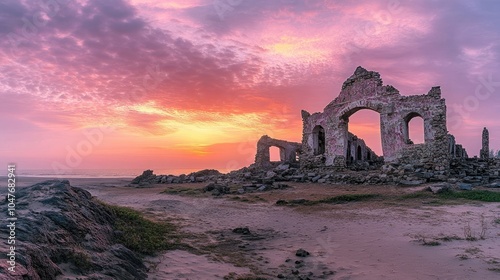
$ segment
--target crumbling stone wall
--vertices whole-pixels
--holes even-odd
[[[350,166],[355,165],[364,165],[372,163],[381,161],[381,157],[376,154],[370,147],[368,147],[364,140],[353,134],[349,132],[347,140],[347,146],[346,165]],[[326,145],[320,147],[321,142],[319,138],[318,140],[313,140],[314,144],[313,150],[314,156],[309,156],[301,159],[301,166],[307,168],[313,168],[325,166],[326,156],[325,158],[324,152]]]
[[[379,159],[379,156],[370,148],[366,144],[364,140],[349,132],[348,135],[348,146],[347,157],[346,157],[348,165],[354,163],[371,161],[375,161]]]
[[[489,157],[489,132],[486,127],[484,129],[483,127],[482,138],[482,148],[480,151],[480,158],[484,159],[488,159]]]
[[[274,139],[264,134],[260,139],[257,144],[257,151],[255,159],[255,164],[257,167],[266,168],[272,166],[270,159],[270,155],[269,148],[273,146],[280,148],[280,158],[281,162],[293,163],[297,161],[297,156],[301,150],[301,143],[291,142],[282,140]]]
[[[475,157],[474,158],[460,159],[455,159],[451,160],[450,176],[457,179],[462,182],[471,184],[475,185],[488,184],[492,182],[497,182],[500,186],[500,159],[482,159]]]
[[[450,134],[448,135],[449,139],[449,151],[450,157],[451,159],[455,159],[468,158],[468,156],[467,152],[463,146],[459,144],[456,143],[456,140],[454,136]]]
[[[468,154],[465,148],[463,148],[463,146],[459,144],[457,144],[456,147],[456,152],[455,154],[456,158],[469,158]]]
[[[445,100],[441,98],[441,92],[439,87],[433,87],[427,94],[414,96],[402,96],[397,89],[389,85],[384,86],[379,73],[371,71],[358,67],[353,75],[346,80],[338,97],[325,107],[324,112],[311,114],[302,110],[303,128],[302,153],[301,164],[315,162],[314,158],[323,157],[323,165],[341,168],[345,167],[348,161],[348,127],[349,117],[361,109],[369,109],[380,113],[380,120],[383,152],[385,162],[413,163],[417,161],[422,162],[430,169],[445,171],[449,168],[449,140],[446,125],[446,109]],[[414,145],[409,138],[408,124],[414,117],[421,117],[424,121],[424,144]],[[325,148],[323,154],[318,154],[319,131],[324,133]]]

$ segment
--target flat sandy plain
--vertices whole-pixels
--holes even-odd
[[[445,200],[429,195],[407,198],[403,195],[421,191],[426,186],[412,187],[355,185],[339,185],[288,183],[291,188],[239,195],[234,194],[217,197],[199,191],[207,184],[158,185],[148,188],[131,188],[125,186],[131,179],[98,179],[70,179],[71,185],[84,188],[97,198],[108,203],[131,207],[140,211],[150,219],[167,221],[180,225],[186,240],[195,250],[184,251],[180,250],[168,251],[160,256],[146,259],[151,269],[148,279],[224,279],[237,279],[236,275],[262,275],[269,279],[276,279],[279,274],[286,276],[293,275],[294,271],[314,279],[500,279],[500,204],[465,200]],[[363,201],[353,201],[345,203],[285,206],[276,205],[277,200],[306,199],[312,201],[345,194],[375,194],[379,196]],[[41,178],[20,178],[18,185],[25,186],[45,180]],[[244,235],[231,232],[236,227],[248,227],[252,234]],[[296,257],[295,253],[300,247],[311,253],[305,258]],[[473,237],[478,240],[467,240],[466,236]]]

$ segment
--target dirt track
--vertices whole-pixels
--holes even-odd
[[[435,206],[432,199],[396,199],[395,197],[423,188],[403,188],[387,186],[338,186],[314,184],[293,184],[289,189],[241,195],[228,195],[218,199],[196,191],[205,185],[195,184],[140,189],[81,182],[73,184],[84,187],[101,200],[138,209],[154,219],[172,219],[183,226],[184,231],[195,236],[188,239],[205,254],[200,256],[181,251],[173,251],[151,261],[156,262],[156,270],[151,273],[151,279],[219,279],[226,275],[259,274],[273,280],[280,274],[292,280],[295,273],[314,279],[495,279],[500,276],[500,203],[488,203],[453,202]],[[378,193],[379,197],[366,201],[306,206],[278,206],[274,203],[279,199],[301,199],[316,200],[341,194]],[[477,238],[485,227],[484,240],[470,241],[465,240],[464,230],[468,226]],[[190,195],[176,195],[160,193],[167,189],[176,190],[191,188]],[[232,228],[248,227],[252,233],[248,236],[233,233]],[[312,256],[304,258],[295,257],[295,251],[300,248],[307,250]]]

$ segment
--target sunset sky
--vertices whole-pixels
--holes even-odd
[[[384,83],[395,86],[403,95],[424,94],[433,86],[440,85],[448,108],[448,129],[472,156],[479,153],[482,129],[486,126],[490,132],[490,148],[500,150],[500,1],[484,1],[362,1],[179,0],[175,1],[153,0],[7,0],[0,3],[0,163],[6,166],[10,161],[25,169],[161,169],[166,170],[214,168],[225,171],[246,166],[254,161],[256,141],[263,135],[294,141],[301,141],[302,124],[300,109],[318,113],[339,94],[342,83],[359,65],[380,73]],[[378,113],[364,110],[350,117],[349,129],[366,140],[376,152],[381,153]],[[417,143],[422,137],[422,121],[411,126],[412,137]]]

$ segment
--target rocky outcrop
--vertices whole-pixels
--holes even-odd
[[[140,175],[133,179],[129,185],[131,187],[150,187],[155,184],[167,184],[190,183],[212,181],[219,177],[223,175],[223,174],[216,170],[212,169],[205,169],[199,171],[193,172],[187,175],[183,174],[177,176],[175,175],[158,175],[154,174],[153,170],[146,170]]]
[[[93,199],[90,193],[80,188],[72,187],[67,180],[51,180],[25,188],[19,188],[16,193],[16,214],[18,218],[16,225],[16,271],[13,275],[5,268],[6,261],[2,259],[0,267],[0,279],[55,279],[59,276],[69,276],[81,279],[146,279],[146,269],[139,256],[124,246],[115,242],[115,232],[112,225],[115,218],[114,214],[109,208]],[[1,221],[7,221],[7,202],[3,199],[0,205],[0,217]],[[6,241],[9,234],[7,227],[1,227],[0,238]]]
[[[415,186],[427,183],[447,182],[458,187],[458,183],[463,183],[494,188],[500,186],[500,159],[456,158],[450,161],[450,171],[432,168],[433,164],[424,157],[412,164],[408,163],[404,164],[395,162],[383,164],[380,168],[380,163],[370,165],[356,164],[352,165],[350,169],[345,169],[341,171],[331,167],[313,168],[302,168],[296,167],[292,164],[284,163],[267,168],[261,168],[254,164],[248,167],[233,171],[227,174],[215,173],[209,176],[182,175],[178,176],[168,175],[153,175],[146,178],[156,178],[156,183],[181,183],[204,182],[210,183],[203,190],[217,196],[229,193],[240,193],[259,192],[285,188],[289,186],[284,182],[305,182],[327,184],[354,184]],[[134,184],[130,186],[138,186]]]
[[[451,165],[450,176],[461,182],[472,184],[475,186],[483,185],[487,185],[492,182],[496,182],[500,180],[500,159],[492,159],[468,158],[470,159],[452,160]]]
[[[131,184],[134,184],[139,186],[143,186],[153,184],[158,182],[162,178],[158,178],[153,172],[153,170],[144,170],[143,173],[132,180]]]

